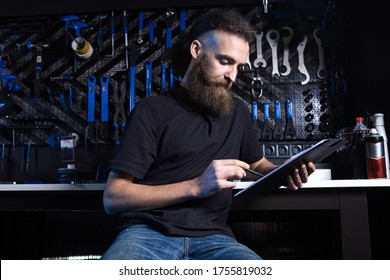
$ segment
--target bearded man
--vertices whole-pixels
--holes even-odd
[[[212,10],[198,18],[167,54],[176,75],[183,77],[167,94],[149,97],[138,102],[129,116],[121,143],[109,165],[110,171],[105,187],[103,200],[106,213],[120,215],[123,219],[122,229],[116,239],[103,255],[103,259],[262,259],[257,253],[237,241],[227,222],[229,211],[232,201],[232,190],[236,185],[235,180],[244,178],[249,168],[265,174],[277,167],[265,158],[252,126],[250,114],[242,101],[232,95],[232,87],[240,67],[245,64],[249,53],[249,46],[254,34],[251,26],[237,11],[229,10]],[[290,189],[299,189],[314,170],[314,164],[308,163],[287,177]]]

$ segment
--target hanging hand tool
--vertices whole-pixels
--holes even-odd
[[[180,13],[180,32],[181,32],[185,31],[186,27],[186,12],[185,10],[181,10]]]
[[[99,18],[98,19],[99,25],[97,37],[98,49],[100,53],[103,49],[103,40],[104,30],[102,26],[102,20],[108,17],[106,16],[108,15],[101,15],[97,17]]]
[[[310,80],[310,76],[306,68],[304,61],[304,52],[307,41],[307,36],[304,36],[303,40],[299,43],[297,47],[298,55],[298,62],[299,62],[298,66],[298,70],[304,75],[305,75],[305,81],[304,79],[301,83],[301,85],[303,85],[307,84]]]
[[[141,9],[141,11],[139,11],[138,22],[138,33],[136,39],[136,41],[137,45],[141,45],[145,42],[144,41],[143,37],[142,32],[144,25],[144,13]]]
[[[255,98],[252,102],[252,119],[253,127],[257,136],[258,141],[261,137],[261,129],[260,122],[258,118],[258,106],[257,101]]]
[[[103,139],[107,139],[108,137],[108,112],[109,108],[108,104],[109,96],[109,84],[110,78],[106,75],[105,75],[100,78],[101,86],[101,118],[102,128],[101,135]]]
[[[165,11],[164,18],[166,26],[166,45],[165,43],[166,48],[171,48],[172,40],[172,29],[173,23],[176,17],[176,11],[173,9],[168,9]]]
[[[117,69],[113,69],[113,71],[118,72],[123,71],[127,71],[129,68],[129,63],[128,58],[129,60],[128,53],[129,44],[128,41],[128,27],[127,12],[125,11],[123,11],[123,29],[124,35],[125,53],[125,67],[123,68]]]
[[[95,76],[91,76],[87,78],[88,88],[88,105],[87,120],[88,124],[86,130],[86,142],[88,138],[90,139],[94,139],[95,129],[94,131],[95,113],[95,94],[96,80]]]
[[[317,75],[319,77],[317,78],[324,79],[327,77],[327,71],[325,66],[324,53],[324,52],[322,44],[322,32],[320,28],[318,28],[313,31],[313,35],[318,47],[319,57],[319,66],[317,71]]]
[[[279,100],[275,100],[274,104],[275,116],[275,124],[273,133],[273,137],[275,140],[279,140],[283,139],[283,127],[281,117],[281,107],[280,102]]]
[[[129,83],[130,91],[129,110],[129,112],[131,112],[135,105],[135,95],[136,85],[136,66],[137,60],[140,54],[140,51],[137,46],[133,43],[129,45],[130,65],[130,85]]]
[[[111,54],[105,56],[109,57],[113,57],[115,54],[115,23],[115,13],[113,10],[111,13],[111,31],[110,29],[111,35]]]
[[[296,135],[296,133],[293,121],[293,104],[292,100],[288,99],[286,101],[286,125],[284,134],[284,138],[287,139],[293,139]]]
[[[34,47],[36,50],[36,63],[35,68],[34,89],[34,98],[36,99],[40,99],[41,95],[40,96],[41,90],[42,69],[43,67],[43,49],[47,48],[50,46],[47,44],[33,44],[30,42],[28,42],[27,47],[31,51]]]
[[[279,38],[280,38],[280,34],[277,30],[273,29],[271,29],[266,33],[266,37],[269,44],[271,48],[272,56],[272,76],[277,77],[281,74],[279,74],[278,65],[278,54],[277,54]]]
[[[291,67],[289,61],[289,47],[291,40],[293,36],[293,32],[292,28],[286,26],[282,28],[282,41],[284,45],[283,56],[283,61],[282,65],[286,68],[286,71],[282,72],[281,71],[281,75],[285,76],[289,75],[291,71]]]
[[[150,18],[148,26],[149,32],[149,42],[150,44],[154,44],[155,42],[155,38],[154,34],[155,28],[155,22],[152,18],[151,20]]]
[[[115,129],[113,138],[117,146],[120,142],[120,137],[123,133],[123,130],[126,123],[126,116],[124,106],[125,99],[126,93],[126,82],[122,80],[120,91],[120,97],[118,94],[118,83],[114,82],[113,93],[113,99],[115,107],[115,111],[113,119],[113,125]]]
[[[31,143],[29,143],[27,144],[27,148],[26,163],[26,170],[25,168],[26,173],[28,173],[29,167],[30,158],[31,152]]]
[[[5,173],[4,172],[4,168],[5,156],[5,143],[2,143],[1,159],[1,174]]]
[[[25,156],[25,146],[23,143],[21,146],[21,170],[20,168],[22,175],[23,173],[24,166]]]
[[[73,89],[71,85],[69,88],[68,98],[69,104],[68,108],[70,109],[68,110],[72,110],[73,106]]]
[[[272,129],[269,123],[269,103],[265,101],[263,105],[264,115],[264,123],[262,131],[262,139],[267,140],[271,139],[273,134]]]
[[[146,77],[145,87],[146,97],[148,97],[152,95],[152,77],[153,73],[152,68],[152,62],[153,61],[149,60],[145,63],[145,69]]]
[[[171,48],[172,40],[172,29],[173,23],[176,17],[176,11],[173,9],[168,9],[165,11],[164,18],[166,26],[166,41],[165,45],[166,49],[167,49]],[[168,62],[162,62],[162,90],[166,90],[166,81],[165,83],[167,66]],[[174,78],[173,71],[171,67],[170,66],[168,70],[169,74],[169,85],[170,89],[173,86],[174,82]]]
[[[258,68],[260,63],[263,68],[267,66],[267,64],[266,60],[263,58],[262,47],[262,42],[263,32],[255,32],[256,44],[256,54],[257,56],[254,62],[254,67],[257,68]]]
[[[258,69],[256,69],[252,72],[252,76],[251,89],[252,97],[256,99],[254,100],[258,100],[263,94],[264,86],[264,78],[261,77]],[[259,92],[259,94],[256,94],[256,90],[260,91]]]

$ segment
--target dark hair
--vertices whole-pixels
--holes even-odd
[[[191,58],[189,50],[190,44],[202,34],[212,30],[219,30],[231,33],[242,38],[250,43],[253,39],[254,35],[254,30],[250,23],[237,11],[231,8],[229,9],[224,9],[220,8],[210,10],[206,13],[198,17],[190,27],[178,37],[176,43],[169,49],[167,49],[163,55],[164,60],[169,61],[174,73],[183,76],[189,65]]]

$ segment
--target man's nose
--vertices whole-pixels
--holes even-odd
[[[226,78],[232,83],[234,83],[236,79],[237,75],[238,72],[236,67],[231,67],[227,73],[226,72],[225,78]]]

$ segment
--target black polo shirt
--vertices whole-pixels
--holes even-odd
[[[137,183],[152,185],[168,184],[188,180],[200,176],[207,166],[215,159],[239,159],[249,163],[257,162],[262,156],[262,150],[253,129],[249,112],[240,99],[234,97],[234,106],[232,114],[225,117],[216,117],[202,112],[187,99],[187,92],[181,86],[176,86],[166,95],[161,95],[146,98],[138,102],[129,116],[121,143],[110,164],[109,168],[116,169],[133,174]],[[148,224],[166,234],[185,236],[202,236],[217,233],[233,235],[226,223],[232,198],[232,190],[225,190],[211,197],[202,199],[195,199],[182,203],[163,208],[142,212],[130,212],[123,214],[125,226],[133,224]]]

